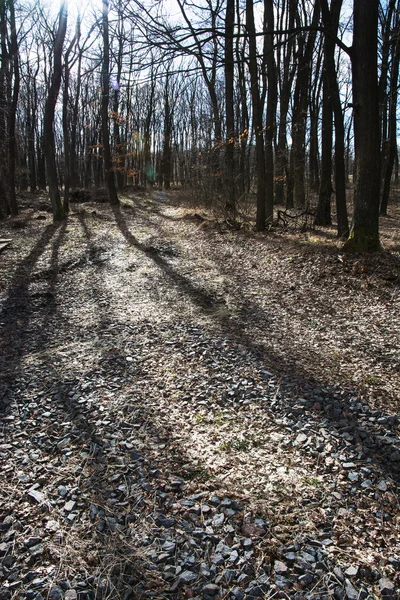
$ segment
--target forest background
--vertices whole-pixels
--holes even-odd
[[[349,238],[346,246],[358,250],[379,248],[379,213],[386,215],[393,178],[398,181],[397,115],[399,67],[399,3],[394,0],[345,3],[341,0],[244,2],[208,0],[201,4],[179,0],[175,3],[105,2],[87,5],[82,12],[62,1],[58,15],[45,4],[2,0],[0,14],[1,56],[0,84],[1,216],[18,213],[17,190],[49,190],[54,218],[61,219],[68,213],[70,200],[83,189],[107,187],[110,203],[118,203],[118,194],[128,186],[185,187],[234,221],[245,208],[255,219],[259,232],[274,221],[274,204],[301,211],[313,211],[316,225],[329,226],[335,212],[338,237]],[[350,185],[354,190],[354,215],[350,228],[347,205]]]

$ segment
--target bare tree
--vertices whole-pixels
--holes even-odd
[[[109,122],[109,102],[110,80],[110,57],[109,34],[109,22],[108,20],[109,6],[108,0],[103,0],[102,5],[103,54],[102,73],[102,95],[101,110],[102,118],[103,154],[104,170],[106,185],[108,192],[110,204],[115,205],[119,204],[119,201],[116,189],[114,172],[112,163],[110,143]]]
[[[47,176],[53,216],[53,220],[60,220],[65,218],[65,212],[61,200],[58,184],[58,179],[56,161],[56,150],[54,132],[54,117],[57,100],[61,84],[62,72],[62,52],[67,26],[68,13],[66,0],[62,0],[60,7],[58,20],[59,22],[54,44],[53,59],[53,67],[50,85],[46,101],[43,125],[44,137],[44,149],[46,162]]]

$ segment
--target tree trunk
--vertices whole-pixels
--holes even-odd
[[[225,163],[226,209],[234,220],[236,218],[235,193],[235,157],[234,152],[235,148],[234,97],[234,68],[233,45],[234,22],[235,10],[234,0],[227,0],[226,6],[225,25],[225,59],[224,63],[225,71],[225,99],[226,121]]]
[[[380,215],[386,215],[388,205],[391,183],[397,148],[397,109],[398,87],[399,70],[400,48],[400,39],[399,35],[392,49],[392,61],[390,78],[389,95],[388,142],[388,154],[387,159],[384,165],[383,176],[383,187],[380,211]],[[400,22],[400,16],[396,17],[397,26],[396,29],[398,30]]]
[[[108,0],[103,0],[102,5],[103,45],[102,89],[102,101],[101,110],[102,114],[103,154],[104,172],[106,185],[108,192],[110,204],[114,205],[118,205],[119,201],[116,189],[111,155],[109,131],[109,116],[108,112],[109,100],[109,80],[110,76],[109,69],[110,56],[109,39],[108,14],[109,6]]]
[[[331,217],[332,175],[332,137],[333,133],[332,110],[332,104],[328,79],[325,62],[324,61],[323,86],[322,128],[322,136],[321,147],[322,151],[321,162],[321,178],[318,204],[314,224],[320,226],[328,226],[332,224]]]
[[[274,56],[274,8],[272,0],[264,0],[264,8],[265,12],[264,21],[264,29],[265,33],[264,50],[267,72],[267,82],[268,86],[267,99],[266,129],[265,138],[266,193],[266,220],[269,225],[273,220],[274,196],[274,144],[276,124],[277,92],[277,79],[276,66]]]
[[[56,151],[54,133],[53,129],[54,125],[54,121],[55,109],[61,83],[62,71],[62,50],[66,32],[68,15],[66,1],[62,0],[59,13],[59,24],[54,43],[54,58],[53,71],[49,91],[46,101],[43,128],[44,128],[44,150],[46,162],[47,176],[53,216],[54,221],[60,220],[65,218],[65,212],[62,205],[58,185],[58,181],[56,161]]]
[[[248,34],[249,48],[249,66],[251,85],[251,92],[253,111],[253,125],[256,141],[256,159],[257,181],[257,200],[256,227],[257,231],[261,231],[265,230],[266,222],[266,188],[265,165],[264,139],[263,132],[263,103],[260,95],[259,84],[257,58],[257,50],[254,17],[253,0],[246,0],[246,26]]]
[[[16,160],[16,148],[15,130],[17,107],[20,85],[20,78],[18,46],[15,18],[14,0],[9,0],[10,23],[11,31],[10,39],[11,53],[10,59],[12,63],[13,83],[11,103],[9,111],[8,151],[9,153],[8,159],[9,163],[9,207],[12,215],[18,215],[18,205],[16,197],[16,184],[15,180]]]
[[[294,96],[292,136],[293,169],[294,195],[294,203],[296,207],[304,207],[306,202],[305,183],[305,168],[306,164],[305,145],[305,138],[308,107],[310,77],[312,66],[312,58],[316,35],[316,29],[311,29],[308,34],[306,42],[304,40],[301,46],[305,45],[304,51],[300,48],[299,64]],[[315,28],[319,21],[320,7],[320,1],[316,0],[314,6],[311,27]]]
[[[380,249],[379,230],[379,203],[380,177],[379,160],[380,156],[379,147],[379,112],[378,97],[377,62],[378,0],[354,0],[354,25],[352,55],[352,76],[353,88],[355,153],[354,212],[352,228],[349,238],[345,245],[346,249],[357,252],[366,251],[375,251]]]

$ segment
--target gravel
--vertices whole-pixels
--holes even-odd
[[[168,598],[249,600],[253,598],[285,598],[300,600],[399,598],[400,552],[398,541],[398,489],[400,478],[400,447],[397,416],[372,407],[355,390],[338,385],[318,383],[295,372],[273,370],[262,346],[250,342],[234,324],[210,321],[208,295],[201,297],[203,316],[197,312],[199,302],[191,300],[192,317],[187,316],[190,281],[171,290],[170,280],[148,276],[135,287],[138,256],[130,256],[129,271],[123,261],[127,248],[109,247],[99,247],[64,271],[51,296],[41,277],[24,290],[13,290],[1,301],[1,322],[9,347],[0,382],[0,458],[3,466],[2,501],[0,508],[0,600],[45,598],[70,600]],[[159,244],[143,230],[145,260],[170,268],[185,254],[175,243]],[[182,306],[182,316],[170,307]],[[140,299],[140,310],[131,309]]]

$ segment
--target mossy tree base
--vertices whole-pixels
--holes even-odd
[[[346,251],[355,253],[362,252],[377,252],[383,250],[378,236],[372,234],[364,230],[359,229],[351,232],[349,237],[342,248]]]

